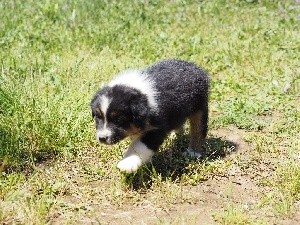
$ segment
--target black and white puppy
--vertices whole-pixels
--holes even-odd
[[[134,70],[123,72],[108,84],[96,93],[91,103],[92,114],[95,120],[96,126],[96,137],[99,142],[110,145],[115,143],[127,137],[133,137],[133,141],[123,158],[117,165],[120,170],[129,173],[136,171],[142,164],[150,161],[153,155],[159,148],[170,131],[181,129],[187,119],[190,119],[190,127],[191,137],[187,154],[194,157],[200,157],[203,152],[202,145],[207,134],[208,110],[208,99],[209,79],[207,74],[193,63],[172,59],[157,63],[144,70]]]

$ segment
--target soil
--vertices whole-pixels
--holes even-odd
[[[159,206],[153,203],[158,193],[149,191],[143,199],[137,202],[124,203],[120,205],[116,204],[112,204],[108,201],[97,203],[91,203],[92,211],[81,215],[76,219],[76,223],[83,224],[179,224],[217,224],[216,219],[212,216],[223,212],[227,208],[231,205],[244,211],[249,212],[252,221],[257,221],[261,219],[269,224],[300,224],[300,213],[296,213],[293,218],[287,219],[280,219],[270,210],[266,210],[259,207],[265,196],[264,194],[268,188],[259,184],[259,176],[247,173],[238,163],[234,163],[229,168],[226,175],[214,176],[207,180],[195,186],[188,185],[182,187],[182,193],[188,194],[190,198],[181,202],[160,204]],[[244,131],[233,128],[221,129],[212,132],[211,135],[215,138],[220,138],[234,145],[235,151],[229,155],[225,156],[224,160],[237,159],[244,161],[250,157],[251,151],[251,147],[243,139]],[[69,215],[58,214],[54,214],[49,220],[55,224],[60,224]],[[78,203],[82,202],[79,197],[71,197],[68,199],[64,198],[63,202]],[[255,166],[262,172],[266,169],[263,164]],[[91,187],[99,185],[99,183],[90,183]]]

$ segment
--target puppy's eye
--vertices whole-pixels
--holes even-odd
[[[110,113],[110,118],[113,120],[119,119],[118,118],[120,115],[118,112],[114,111]]]
[[[124,116],[122,112],[114,111],[112,111],[109,115],[111,120],[114,121],[119,124],[124,123],[126,121],[126,117]]]
[[[103,119],[103,114],[98,108],[94,113],[94,117],[101,119]]]

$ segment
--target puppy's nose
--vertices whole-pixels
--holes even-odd
[[[106,143],[108,139],[108,136],[102,136],[104,137],[99,137],[99,141],[103,143]]]

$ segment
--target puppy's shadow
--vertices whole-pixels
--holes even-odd
[[[160,178],[163,182],[167,179],[174,181],[181,178],[188,170],[189,165],[196,162],[201,163],[212,161],[223,158],[228,155],[238,150],[238,144],[218,137],[209,137],[206,141],[205,148],[207,153],[200,159],[192,159],[182,155],[187,150],[189,142],[189,137],[185,134],[175,136],[177,137],[172,140],[168,139],[164,145],[163,150],[157,153],[153,158],[152,163],[147,165],[143,167],[134,175],[125,175],[125,182],[131,186],[134,190],[138,190],[144,188],[150,188],[153,181],[153,176],[159,175]]]

